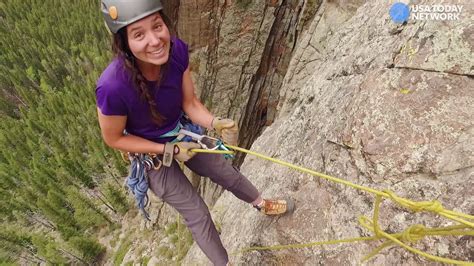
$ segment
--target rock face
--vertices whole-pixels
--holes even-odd
[[[239,119],[244,131],[242,144],[251,132],[245,125],[254,119],[261,121],[249,124],[267,126],[252,146],[252,150],[362,185],[378,189],[390,189],[400,196],[418,201],[438,199],[446,208],[470,214],[474,213],[474,11],[474,5],[465,3],[459,21],[410,21],[404,25],[393,24],[388,14],[391,4],[386,1],[341,1],[318,2],[313,6],[317,11],[308,28],[296,25],[302,29],[294,50],[284,50],[281,55],[292,55],[288,68],[281,71],[266,71],[269,64],[260,62],[266,53],[273,54],[275,50],[264,48],[273,35],[269,32],[255,34],[256,27],[262,29],[278,18],[278,8],[290,1],[252,1],[243,22],[237,23],[242,34],[226,39],[224,25],[236,19],[232,12],[226,14],[219,32],[219,46],[226,46],[228,50],[217,49],[216,56],[198,64],[206,66],[206,73],[199,82],[207,90],[205,99],[226,95],[214,109],[219,115],[229,114]],[[295,200],[297,208],[293,214],[277,218],[264,217],[226,191],[213,207],[213,217],[222,227],[222,238],[229,254],[246,247],[302,243],[371,235],[357,223],[357,218],[362,215],[371,217],[375,198],[370,194],[294,171],[248,155],[240,168],[267,197],[289,196]],[[382,241],[374,241],[278,251],[258,251],[232,254],[231,261],[236,265],[355,265]],[[452,225],[452,221],[429,214],[408,212],[386,200],[382,205],[380,227],[389,232],[398,232],[416,223],[431,227]],[[474,261],[473,237],[429,237],[411,245],[432,254],[462,260]],[[436,264],[397,247],[385,249],[369,261],[370,265],[417,264]],[[184,265],[209,263],[195,244],[184,260]],[[267,106],[277,106],[271,112],[267,110],[263,121],[258,109],[259,104],[252,102],[252,94],[266,95]],[[269,92],[272,82],[282,79],[281,91]],[[252,92],[260,81],[269,86],[259,87],[260,93]],[[419,0],[417,4],[432,4]],[[305,1],[306,6],[315,1]]]
[[[248,148],[266,126],[270,125],[275,118],[277,106],[280,100],[280,90],[299,36],[308,26],[319,7],[319,1],[292,0],[288,1],[223,1],[200,0],[196,1],[173,1],[165,2],[165,10],[169,15],[180,17],[175,26],[180,37],[189,44],[191,53],[190,65],[198,94],[204,103],[215,115],[232,118],[240,123],[239,145]],[[200,184],[200,189],[206,201],[212,205],[222,191],[218,187],[204,179],[200,181],[194,176],[193,183]],[[243,162],[244,154],[239,154],[234,162],[238,166]]]
[[[196,78],[196,84],[201,98],[216,115],[234,118],[241,126],[240,145],[248,147],[260,133],[263,127],[272,123],[276,113],[276,108],[279,101],[280,90],[297,38],[298,34],[317,9],[315,4],[310,5],[301,0],[285,1],[202,1],[180,1],[178,27],[180,36],[188,42],[192,51],[191,68]]]

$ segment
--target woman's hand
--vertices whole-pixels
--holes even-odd
[[[215,117],[212,121],[212,126],[222,138],[223,141],[228,144],[233,145],[237,145],[238,139],[238,126],[236,122],[231,119],[227,118],[224,119],[219,117]]]
[[[185,162],[189,160],[193,157],[194,157],[196,153],[191,151],[193,149],[200,149],[201,147],[198,143],[192,142],[185,142],[169,143],[169,142],[165,144],[163,160],[163,165],[168,167],[171,166],[172,160],[173,158],[181,162]]]

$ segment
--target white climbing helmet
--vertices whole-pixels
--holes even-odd
[[[163,9],[163,6],[160,0],[101,0],[101,11],[104,17],[107,26],[111,32],[115,34],[122,28],[149,15],[154,13]]]

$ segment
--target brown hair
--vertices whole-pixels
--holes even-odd
[[[153,122],[161,126],[166,118],[158,112],[156,103],[148,88],[147,81],[143,75],[136,62],[136,60],[129,47],[126,26],[117,32],[117,34],[113,34],[112,45],[112,50],[115,56],[123,59],[125,68],[131,73],[133,82],[142,99],[147,101],[149,106]],[[168,28],[171,36],[175,31],[171,28],[172,24],[169,18],[160,10],[159,13],[165,24]],[[155,84],[159,85],[168,64],[166,63],[160,67],[160,74]],[[170,47],[170,55],[171,51],[172,47]]]

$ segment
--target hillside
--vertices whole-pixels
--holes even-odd
[[[390,19],[389,11],[393,3],[388,1],[337,0],[221,1],[163,1],[180,38],[189,44],[191,70],[200,98],[215,115],[234,118],[240,126],[239,146],[299,166],[379,191],[387,189],[399,196],[416,202],[438,200],[445,209],[463,213],[464,226],[455,228],[453,235],[416,238],[425,231],[418,224],[431,228],[453,226],[460,223],[439,214],[423,211],[415,213],[386,198],[380,206],[379,228],[390,234],[401,232],[414,225],[410,234],[399,236],[408,245],[435,256],[473,262],[474,167],[474,4],[452,0],[445,3],[462,5],[459,21],[412,20],[398,25]],[[195,243],[180,216],[170,207],[149,193],[151,222],[144,220],[123,183],[128,167],[117,152],[106,146],[100,136],[94,96],[95,81],[112,58],[109,34],[106,30],[96,0],[61,1],[4,0],[0,6],[0,264],[192,265],[210,265]],[[191,181],[207,203],[234,265],[357,265],[385,240],[242,252],[244,248],[302,244],[331,240],[373,236],[373,232],[359,223],[359,216],[372,217],[377,204],[373,194],[288,168],[252,155],[239,153],[234,163],[262,192],[264,197],[290,197],[297,203],[295,213],[277,218],[265,217],[204,177],[186,171]],[[440,264],[395,245],[389,245],[363,263],[370,265],[436,265]],[[437,203],[426,203],[429,209],[443,212]],[[433,1],[422,0],[412,4],[431,6]]]

